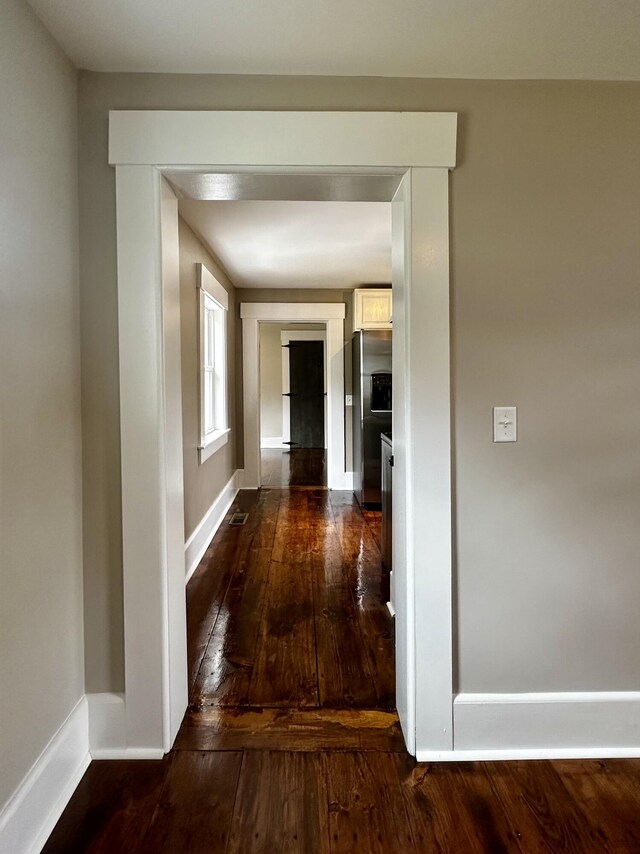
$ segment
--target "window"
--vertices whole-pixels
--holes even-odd
[[[200,428],[199,460],[201,464],[227,442],[229,433],[227,409],[227,324],[228,296],[226,291],[205,266],[198,264],[199,312]]]

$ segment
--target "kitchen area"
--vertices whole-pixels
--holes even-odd
[[[392,416],[392,289],[388,288],[359,288],[354,291],[354,331],[352,340],[353,426],[354,493],[361,507],[367,510],[382,510],[381,549],[384,570],[389,573],[390,593],[388,607],[392,617],[395,612],[393,601],[392,540],[392,483],[393,467]]]

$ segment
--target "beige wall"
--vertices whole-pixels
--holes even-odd
[[[283,437],[282,404],[282,349],[281,336],[282,326],[276,324],[262,323],[259,330],[260,362],[260,417],[261,439]]]
[[[0,6],[0,183],[2,187],[0,275],[0,700],[0,810],[83,694],[83,620],[82,597],[80,370],[77,181],[77,77],[75,71],[25,3],[20,0],[3,0]]]
[[[94,451],[85,466],[87,552],[93,585],[105,595],[88,599],[87,642],[97,657],[102,690],[119,684],[120,587],[117,368],[114,183],[107,161],[108,108],[412,110],[454,110],[459,112],[459,166],[451,175],[452,302],[452,371],[455,455],[456,651],[459,687],[466,691],[622,690],[636,688],[640,680],[637,555],[640,551],[640,387],[640,239],[640,84],[336,78],[275,78],[85,74],[80,77],[80,111],[84,373],[86,446]],[[491,406],[511,404],[519,406],[519,442],[513,446],[491,444]]]
[[[185,539],[188,539],[236,470],[235,456],[236,436],[235,409],[235,348],[236,326],[236,289],[222,268],[201,243],[185,221],[179,218],[181,321],[181,359],[182,385]],[[198,447],[200,439],[198,383],[198,299],[196,269],[196,263],[203,263],[223,286],[229,295],[227,332],[228,376],[228,406],[231,435],[228,442],[200,466],[199,462]]]

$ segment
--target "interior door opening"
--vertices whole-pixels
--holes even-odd
[[[327,423],[326,324],[289,324],[285,326],[276,324],[260,323],[260,407],[261,486],[273,488],[300,487],[327,488]]]
[[[187,587],[188,616],[190,724],[199,728],[215,707],[220,730],[240,726],[246,710],[279,708],[298,715],[308,711],[321,729],[349,709],[355,716],[352,723],[356,732],[360,713],[365,728],[368,714],[380,713],[379,726],[397,732],[394,624],[387,607],[390,574],[381,557],[381,515],[379,507],[362,506],[355,497],[352,473],[354,458],[351,410],[344,391],[352,392],[352,351],[354,288],[374,279],[372,285],[391,287],[391,204],[387,201],[296,206],[294,217],[308,217],[296,242],[289,235],[299,225],[290,218],[287,201],[270,207],[266,224],[261,201],[203,201],[179,204],[195,234],[207,236],[213,259],[223,257],[225,271],[253,287],[252,302],[244,303],[242,286],[235,291],[242,323],[245,478],[257,451],[256,478],[241,489],[221,526]],[[292,302],[284,302],[287,290],[276,291],[277,301],[258,302],[262,280],[252,281],[247,256],[261,270],[260,251],[269,257],[270,270],[285,280],[289,268],[301,263]],[[233,221],[241,232],[247,219],[251,225],[242,242],[244,256],[238,259],[231,249],[238,237],[228,226]],[[343,276],[334,288],[318,286],[320,276]],[[390,384],[383,395],[387,421],[391,418]],[[316,256],[318,232],[324,243]],[[283,725],[282,739],[293,738]],[[286,227],[285,243],[278,242]]]
[[[289,344],[289,388],[290,408],[289,443],[291,449],[316,450],[324,450],[325,445],[324,424],[324,400],[325,396],[324,363],[324,342],[291,340]]]
[[[399,287],[394,320],[394,518],[394,568],[397,573],[397,706],[407,749],[452,750],[451,544],[448,277],[448,172],[455,164],[456,115],[447,113],[215,112],[168,113],[114,111],[110,117],[109,162],[116,167],[122,476],[125,652],[126,691],[116,709],[124,711],[122,731],[129,747],[166,752],[173,742],[187,703],[184,631],[184,533],[180,460],[181,434],[169,426],[166,413],[180,394],[172,379],[179,368],[179,337],[176,333],[174,259],[165,257],[165,206],[159,207],[163,175],[172,183],[176,199],[264,198],[265,186],[285,176],[286,198],[376,198],[393,202],[393,283]],[[251,402],[257,400],[256,376],[243,377],[245,428],[242,486],[259,487],[259,418],[251,417]],[[264,318],[251,305],[241,308],[244,356],[257,360],[257,322]],[[337,364],[340,314],[326,312],[329,370],[340,386]],[[349,489],[344,459],[328,452],[330,489]],[[344,405],[329,404],[328,431],[344,434]],[[422,614],[421,649],[427,653],[415,661],[415,614]],[[429,436],[417,455],[414,448],[418,429]],[[175,228],[167,218],[167,249]],[[417,508],[421,508],[421,525],[413,524]]]

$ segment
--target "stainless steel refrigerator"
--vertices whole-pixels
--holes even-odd
[[[369,507],[380,506],[382,497],[381,488],[381,433],[390,431],[392,423],[392,332],[388,330],[355,332],[352,343],[353,389],[353,440],[354,492],[361,505]]]

